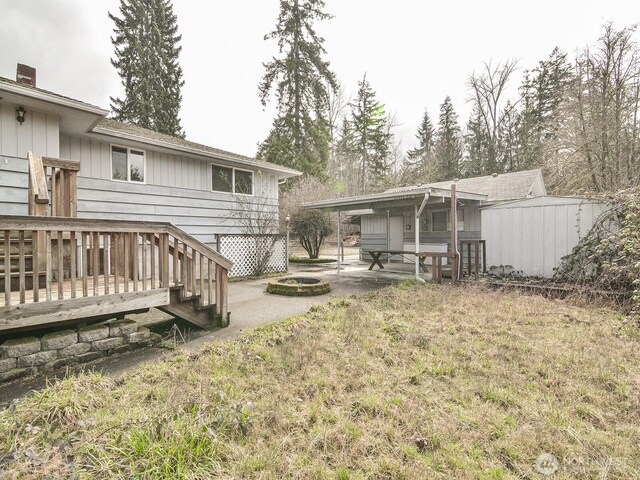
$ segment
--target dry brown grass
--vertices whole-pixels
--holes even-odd
[[[359,299],[344,299],[313,309],[308,314],[250,332],[234,343],[212,344],[197,355],[176,354],[170,361],[143,367],[119,380],[88,375],[66,380],[15,404],[12,409],[0,414],[0,442],[8,455],[0,466],[7,478],[67,478],[75,472],[82,478],[380,478],[597,478],[620,479],[640,478],[640,368],[638,331],[625,325],[623,316],[604,309],[587,309],[534,296],[494,292],[471,287],[430,286],[406,284]],[[559,468],[552,477],[541,476],[534,462],[545,451],[557,457]]]

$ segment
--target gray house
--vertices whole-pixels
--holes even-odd
[[[294,170],[156,132],[107,118],[108,110],[0,76],[0,215],[26,215],[28,211],[28,171],[27,152],[49,157],[79,161],[77,176],[77,216],[118,220],[169,222],[206,244],[215,247],[215,234],[239,234],[243,231],[234,218],[240,200],[245,208],[254,203],[257,209],[278,209],[278,183],[301,173]],[[22,122],[16,120],[17,108],[24,109]]]
[[[100,319],[156,307],[205,328],[228,325],[227,281],[239,266],[255,260],[255,245],[243,235],[242,219],[278,213],[278,184],[301,173],[287,168],[106,118],[109,111],[35,86],[35,69],[20,64],[16,81],[0,77],[0,336],[5,333]],[[220,252],[220,234],[235,239]],[[281,265],[287,265],[283,247]]]

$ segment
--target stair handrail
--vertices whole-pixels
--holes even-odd
[[[203,256],[208,258],[224,268],[229,272],[233,266],[233,262],[222,255],[218,252],[177,227],[170,223],[167,223],[167,233],[180,240]]]
[[[27,154],[29,170],[29,190],[30,192],[29,203],[33,208],[32,214],[40,216],[46,215],[46,211],[42,207],[39,209],[34,207],[37,205],[46,205],[50,203],[50,199],[49,194],[46,177],[43,164],[42,157],[33,153],[31,150]]]

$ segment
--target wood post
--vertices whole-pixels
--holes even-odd
[[[220,265],[216,265],[216,296],[218,309],[218,313],[222,316],[222,324],[225,325],[227,324],[228,311],[227,298],[227,292],[228,272],[225,268]]]
[[[455,283],[458,279],[458,262],[457,247],[458,249],[457,240],[457,209],[456,186],[454,182],[451,186],[451,195],[450,202],[451,206],[450,210],[451,238],[452,261],[451,270],[452,282]]]

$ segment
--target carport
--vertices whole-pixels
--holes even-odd
[[[341,213],[357,211],[364,223],[367,217],[381,219],[382,229],[381,239],[376,248],[361,248],[361,254],[374,256],[370,252],[374,251],[378,261],[381,255],[386,255],[387,259],[394,255],[413,257],[415,277],[419,279],[422,259],[432,263],[434,259],[450,259],[452,278],[457,279],[460,254],[458,247],[459,240],[468,241],[480,241],[480,231],[472,231],[471,223],[464,222],[468,228],[460,228],[460,216],[468,212],[479,217],[479,208],[482,201],[486,200],[486,195],[461,191],[452,183],[450,189],[425,186],[397,189],[375,194],[325,200],[302,204],[303,208],[320,210],[326,212],[336,212],[338,216],[337,233],[340,240]],[[394,247],[391,243],[394,233],[402,240],[401,248]],[[341,266],[338,241],[338,273]],[[438,229],[434,228],[435,220],[437,212]],[[392,218],[403,220],[400,222],[392,222]],[[408,232],[414,237],[409,240]],[[441,230],[440,225],[445,225]],[[440,243],[429,243],[436,241]]]

